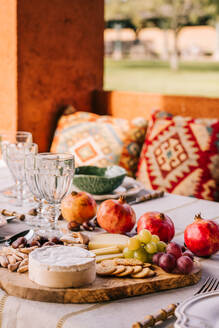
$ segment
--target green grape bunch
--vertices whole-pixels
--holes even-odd
[[[127,247],[124,248],[123,253],[124,257],[127,258],[132,258],[137,259],[143,262],[152,262],[152,256],[158,252],[164,252],[166,249],[166,245],[167,244],[162,241],[160,241],[159,237],[156,235],[152,235],[150,231],[146,229],[142,229],[140,233],[133,237],[132,237],[128,240]]]

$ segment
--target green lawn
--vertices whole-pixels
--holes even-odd
[[[114,61],[110,59],[105,59],[105,65],[104,88],[106,90],[116,90],[139,91],[154,93],[171,94],[195,95],[213,97],[219,97],[219,63],[205,62],[187,62],[181,63],[180,68],[178,72],[174,72],[169,69],[168,63],[159,61],[127,60]]]

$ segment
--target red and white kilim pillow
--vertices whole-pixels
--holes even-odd
[[[193,119],[189,117],[173,116],[161,111],[156,111],[152,116],[144,144],[142,150],[138,167],[137,179],[144,183],[145,187],[149,189],[162,189],[168,192],[210,200],[219,200],[219,120],[215,119]]]

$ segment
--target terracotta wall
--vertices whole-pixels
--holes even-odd
[[[17,68],[13,69],[7,90],[1,89],[0,93],[4,92],[8,100],[13,93],[17,92],[17,102],[9,107],[13,108],[8,116],[4,116],[0,128],[5,124],[12,124],[17,115],[17,129],[30,131],[34,134],[34,139],[40,146],[40,150],[44,151],[48,149],[57,118],[62,107],[67,104],[72,104],[83,110],[91,110],[91,94],[94,89],[102,89],[103,79],[103,38],[104,20],[103,16],[104,0],[48,0],[0,0],[0,12],[8,25],[9,10],[14,12],[13,23],[9,33],[12,39],[11,44],[10,55],[17,47]],[[7,42],[5,33],[2,38],[0,34],[1,49]],[[0,103],[0,115],[4,114],[7,108]],[[16,79],[17,72],[17,82],[14,87],[13,83]],[[17,29],[14,27],[17,20]]]
[[[17,18],[16,11],[16,7],[14,1],[8,0],[1,0],[0,3],[0,70],[0,130],[16,130],[17,124],[17,116],[16,112],[17,104],[17,57],[16,46],[17,42],[16,31]]]

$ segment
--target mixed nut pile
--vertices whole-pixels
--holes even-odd
[[[0,251],[0,263],[1,267],[6,268],[12,272],[24,273],[28,271],[29,254],[35,249],[40,247],[60,245],[75,246],[86,248],[89,241],[89,238],[85,235],[79,232],[75,232],[64,236],[60,238],[56,237],[49,238],[42,236],[36,235],[31,241],[27,241],[26,237],[20,237],[13,242],[10,247],[3,247]]]

